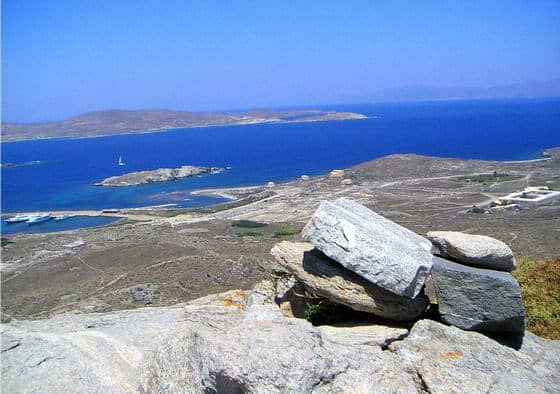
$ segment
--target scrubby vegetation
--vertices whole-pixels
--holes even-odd
[[[560,255],[559,257],[535,261],[531,261],[528,259],[521,259],[518,268],[513,272],[520,284],[528,320],[528,330],[540,336],[552,339],[560,339]]]
[[[246,232],[240,233],[237,235],[240,237],[261,237],[265,235],[261,232],[249,231],[250,232]]]
[[[315,300],[307,302],[307,309],[305,313],[305,318],[313,324],[318,325],[324,322],[328,317],[332,315],[332,311],[338,306],[327,300],[322,299],[315,301]]]
[[[305,305],[305,319],[316,326],[324,325],[343,324],[347,323],[354,324],[358,322],[364,323],[369,322],[379,324],[390,324],[388,321],[368,313],[356,311],[346,306],[332,302],[326,299],[314,296],[310,294],[306,294]]]
[[[258,228],[268,226],[266,225],[268,224],[259,222],[248,220],[238,220],[231,222],[231,227],[248,228]]]
[[[482,214],[486,212],[486,209],[479,207],[475,205],[473,205],[473,206],[470,210],[470,212],[480,214]]]
[[[13,244],[14,242],[6,238],[3,238],[2,236],[1,241],[1,247],[3,247],[10,244]]]
[[[505,173],[495,173],[490,174],[483,174],[468,176],[460,176],[454,179],[458,180],[456,181],[465,182],[488,183],[498,182],[502,182],[512,180],[520,179],[521,177],[516,175],[512,175]]]
[[[274,232],[274,237],[279,237],[297,234],[301,232],[301,227],[288,225],[289,226],[285,226],[281,227]]]

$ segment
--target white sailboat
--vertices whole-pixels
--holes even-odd
[[[123,166],[126,164],[122,161],[122,157],[120,156],[119,156],[118,164],[119,166]]]

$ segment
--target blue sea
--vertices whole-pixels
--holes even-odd
[[[414,153],[433,156],[497,160],[520,160],[538,158],[543,149],[560,145],[560,98],[533,100],[444,101],[331,106],[320,108],[361,113],[370,118],[362,120],[282,124],[271,124],[180,129],[163,132],[78,139],[66,138],[2,143],[2,163],[19,164],[2,167],[2,213],[75,209],[93,209],[148,206],[174,203],[182,207],[196,207],[222,202],[222,198],[191,195],[188,191],[205,188],[251,185],[289,180],[300,176],[321,174],[336,168],[343,168],[394,153]],[[231,167],[223,173],[186,179],[174,182],[123,188],[97,187],[92,184],[108,177],[134,171],[187,165]],[[116,165],[120,155],[126,166]]]

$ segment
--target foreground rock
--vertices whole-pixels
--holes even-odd
[[[428,320],[417,321],[407,338],[405,329],[375,325],[356,325],[329,327],[314,327],[304,320],[283,317],[277,305],[269,302],[278,287],[271,282],[263,282],[255,293],[238,290],[205,297],[186,304],[160,308],[148,308],[100,314],[60,315],[48,320],[16,321],[1,325],[2,345],[1,364],[3,392],[28,392],[57,393],[70,391],[85,393],[116,393],[153,392],[178,393],[235,393],[256,392],[279,393],[369,393],[540,392],[557,392],[560,386],[560,342],[541,339],[527,332],[518,352],[478,333],[466,332]],[[388,345],[389,352],[381,350]]]
[[[429,241],[407,229],[377,214],[363,206],[350,200],[342,198],[332,203],[324,200],[302,232],[303,239],[311,243],[326,255],[372,283],[397,295],[413,298],[420,293],[432,266],[431,245]]]
[[[487,236],[467,234],[453,231],[432,231],[427,234],[428,239],[440,250],[442,256],[457,260],[459,262],[484,268],[506,271],[512,271],[517,266],[511,249],[503,242]]]
[[[389,347],[410,369],[415,370],[424,387],[427,392],[444,394],[453,393],[552,393],[560,391],[560,342],[540,338],[530,333],[525,333],[521,347],[518,351],[503,345],[479,333],[467,332],[429,320],[422,320],[415,324],[406,339],[392,343]]]
[[[522,301],[520,288],[515,278],[508,273],[465,266],[434,256],[434,267],[432,271],[432,278],[436,293],[439,310],[442,320],[448,323],[467,330],[514,332],[523,332],[525,328],[525,313]]]
[[[414,381],[400,365],[398,358],[376,346],[348,346],[334,342],[304,320],[284,318],[275,304],[254,304],[246,309],[247,294],[241,290],[203,298],[184,306],[153,308],[102,314],[80,315],[62,315],[50,320],[17,322],[2,326],[2,389],[7,392],[27,392],[60,393],[69,390],[86,393],[103,392],[119,393],[144,392],[221,392],[319,393],[342,392],[416,392]]]
[[[255,306],[248,309],[246,317],[232,329],[224,332],[189,333],[164,346],[143,364],[141,376],[141,388],[146,392],[166,392],[269,393],[323,393],[346,392],[372,392],[376,387],[381,392],[415,392],[414,382],[399,365],[398,359],[391,354],[384,353],[379,347],[351,347],[335,343],[323,337],[318,329],[303,320],[287,319],[270,313],[271,306]]]
[[[370,313],[389,319],[400,321],[412,320],[425,310],[428,304],[428,299],[422,293],[413,299],[396,295],[371,283],[340,265],[317,250],[310,243],[298,243],[283,241],[272,249],[271,254],[276,257],[277,262],[297,278],[305,287],[309,291],[314,294],[328,299],[336,303],[345,305],[355,310]]]
[[[174,181],[180,178],[190,177],[205,174],[220,172],[221,168],[213,167],[184,166],[177,168],[163,168],[152,170],[133,172],[118,176],[109,177],[95,184],[97,186],[130,186],[153,183],[170,181]]]

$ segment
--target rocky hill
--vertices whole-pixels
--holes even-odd
[[[238,113],[202,113],[183,111],[159,110],[138,110],[134,111],[120,110],[106,110],[83,114],[61,121],[31,124],[2,123],[2,141],[10,141],[43,138],[64,137],[92,137],[106,135],[133,133],[176,128],[182,128],[278,122],[292,122],[321,121],[353,119],[362,119],[366,117],[358,113],[314,110],[254,110]]]
[[[105,179],[95,184],[97,186],[116,186],[120,187],[125,186],[131,186],[152,183],[172,181],[182,178],[195,176],[205,174],[221,172],[223,169],[216,167],[182,166],[178,168],[162,168],[154,170],[139,171],[111,177]]]
[[[60,393],[72,388],[75,392],[264,393],[489,393],[559,392],[560,386],[560,341],[545,340],[525,331],[525,315],[518,284],[510,273],[517,263],[510,248],[494,238],[444,231],[428,234],[429,240],[345,198],[322,203],[301,234],[308,243],[281,242],[271,250],[277,264],[271,277],[258,283],[251,291],[233,290],[174,306],[92,314],[62,314],[46,320],[8,322],[1,325],[2,345],[2,388],[8,392]]]

